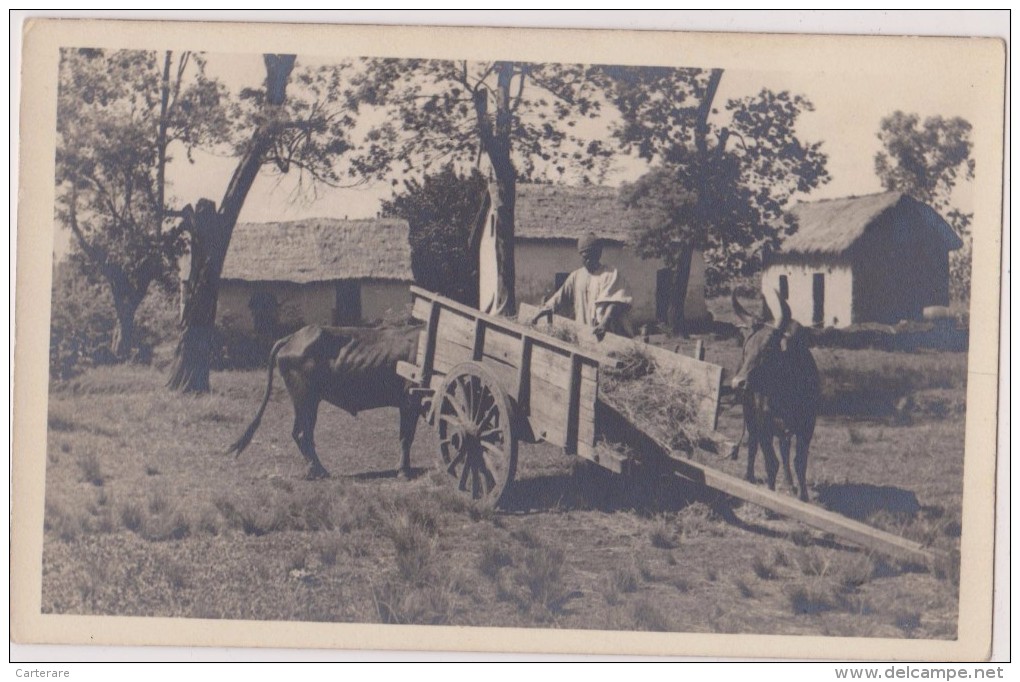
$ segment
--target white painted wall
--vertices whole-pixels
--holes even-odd
[[[515,251],[517,297],[519,301],[539,305],[555,292],[555,273],[570,272],[582,266],[574,243],[548,240],[518,240]],[[656,294],[657,272],[663,265],[660,259],[642,259],[629,248],[616,244],[609,244],[604,247],[602,262],[619,269],[629,288],[634,299],[631,318],[635,325],[656,320]],[[703,319],[708,315],[704,299],[705,266],[701,253],[696,251],[692,259],[691,276],[685,303],[686,317],[691,320]]]
[[[279,304],[278,322],[285,327],[313,324],[329,325],[333,323],[333,315],[336,304],[336,288],[334,282],[321,282],[302,284],[280,282],[260,283],[231,281],[222,281],[218,301],[217,322],[220,327],[250,333],[254,332],[254,323],[249,305],[252,296],[257,290],[274,294]],[[405,282],[381,280],[360,283],[362,320],[373,321],[394,318],[403,315],[410,301],[409,284]]]
[[[774,264],[765,269],[762,276],[762,291],[767,298],[771,298],[771,292],[780,290],[779,276],[787,275],[789,292],[788,301],[793,319],[806,326],[811,326],[814,308],[813,293],[813,274],[820,273],[825,276],[824,312],[823,327],[848,327],[853,321],[853,275],[849,264],[835,264],[823,266],[812,266],[800,264]]]

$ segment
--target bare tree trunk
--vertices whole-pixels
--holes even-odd
[[[210,359],[214,349],[215,327],[219,280],[229,241],[229,232],[211,200],[200,199],[194,212],[189,207],[185,209],[185,228],[190,234],[191,259],[190,272],[182,290],[183,304],[181,316],[183,331],[176,350],[174,363],[168,385],[172,389],[187,392],[206,392],[210,389],[209,380]]]
[[[515,72],[514,62],[498,62],[496,66],[497,79],[495,123],[489,119],[487,92],[481,88],[475,91],[474,101],[478,122],[482,148],[490,162],[494,176],[494,183],[490,184],[490,205],[494,208],[495,218],[496,254],[499,297],[490,313],[512,317],[516,313],[514,236],[515,230],[514,220],[516,196],[516,171],[511,158],[511,138],[513,114],[511,107],[510,85]]]
[[[114,304],[117,323],[113,333],[110,350],[119,362],[129,358],[134,343],[135,317],[139,303],[127,298],[115,296]]]
[[[191,235],[191,272],[183,290],[182,335],[177,348],[168,388],[187,392],[206,392],[210,389],[209,376],[211,355],[214,349],[216,312],[220,279],[232,232],[247,195],[279,130],[279,122],[274,114],[286,101],[286,86],[295,62],[294,55],[265,55],[268,122],[254,132],[249,148],[241,158],[228,186],[218,211],[214,202],[208,199],[199,200],[193,213],[185,209],[185,228]]]
[[[670,299],[667,314],[667,319],[671,333],[685,336],[687,331],[685,315],[685,302],[688,290],[693,253],[693,247],[685,245],[680,247],[677,262],[671,273]]]
[[[515,229],[516,171],[511,159],[511,137],[512,120],[510,88],[515,66],[510,62],[501,62],[497,67],[496,113],[494,133],[486,148],[494,171],[498,200],[495,216],[496,249],[500,287],[504,295],[496,304],[495,314],[512,316],[516,313],[514,236]]]

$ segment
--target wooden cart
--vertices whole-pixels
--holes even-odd
[[[424,394],[427,417],[438,433],[441,464],[458,482],[460,489],[488,504],[496,504],[514,478],[518,442],[545,441],[562,447],[567,452],[603,464],[595,449],[599,365],[617,363],[605,353],[583,350],[578,346],[501,317],[490,316],[420,288],[412,287],[414,318],[425,322],[415,364],[399,363],[398,372]],[[622,461],[604,462],[609,468],[622,469]]]
[[[844,539],[896,557],[929,565],[944,557],[915,542],[876,529],[843,516],[753,484],[700,463],[638,427],[599,395],[599,374],[602,369],[619,367],[618,356],[637,344],[663,371],[681,374],[694,400],[693,430],[706,435],[698,444],[723,455],[731,444],[715,432],[722,376],[722,367],[637,341],[609,335],[600,341],[571,321],[557,318],[555,329],[570,329],[569,341],[502,317],[491,316],[421,288],[411,287],[414,318],[424,322],[415,363],[401,362],[396,370],[422,395],[426,418],[438,432],[440,464],[464,492],[485,505],[496,505],[514,480],[519,442],[549,442],[612,471],[626,475],[637,463],[648,462],[711,489],[759,505]],[[626,448],[608,447],[603,436],[607,431],[615,442],[624,441]],[[528,319],[538,309],[522,304],[521,318]]]

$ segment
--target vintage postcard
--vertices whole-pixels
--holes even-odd
[[[25,23],[22,55],[12,539],[12,638],[19,643],[206,646],[951,661],[988,658],[992,631],[1002,205],[1005,46],[1000,40],[582,30],[41,20]]]

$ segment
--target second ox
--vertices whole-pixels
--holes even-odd
[[[397,472],[404,476],[410,474],[410,450],[420,412],[420,401],[409,392],[405,381],[396,372],[397,361],[413,361],[419,337],[419,328],[361,328],[308,326],[276,342],[270,354],[267,385],[260,408],[244,434],[228,449],[228,453],[240,454],[249,444],[258,428],[270,397],[275,367],[279,368],[293,404],[294,412],[293,438],[309,465],[308,478],[323,478],[329,475],[317,456],[314,441],[314,431],[320,402],[326,401],[354,415],[360,411],[380,407],[398,407],[400,411],[400,455]]]
[[[796,488],[801,500],[808,501],[806,474],[809,448],[814,432],[820,395],[820,378],[816,363],[807,344],[806,331],[792,318],[788,303],[776,294],[781,314],[776,324],[766,324],[764,313],[767,309],[763,302],[763,315],[753,316],[744,309],[733,293],[731,300],[735,312],[750,328],[745,340],[740,368],[732,380],[732,387],[741,400],[748,439],[747,481],[755,481],[754,469],[757,449],[761,447],[765,460],[768,487],[774,491],[779,465],[772,441],[778,438],[787,483],[793,487],[789,458],[792,438],[796,436],[796,455],[793,463],[797,478]]]

